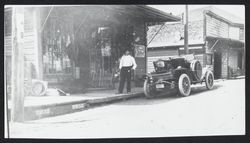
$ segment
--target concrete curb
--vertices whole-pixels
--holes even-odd
[[[127,94],[123,94],[118,96],[108,97],[97,99],[87,99],[78,101],[74,101],[65,103],[44,105],[36,106],[29,106],[24,108],[24,121],[34,120],[43,118],[48,117],[52,117],[54,116],[67,114],[79,111],[87,110],[88,109],[102,105],[103,105],[120,101],[135,98],[142,97],[144,94],[141,92],[136,92],[138,93]],[[9,112],[10,114],[10,110],[9,108]],[[11,119],[10,117],[9,115],[9,119]]]

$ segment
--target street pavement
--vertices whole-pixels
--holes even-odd
[[[193,86],[191,96],[185,97],[168,96],[152,99],[147,99],[143,97],[139,98],[103,106],[83,111],[60,116],[47,118],[21,123],[10,123],[10,138],[110,138],[155,137],[193,136],[222,135],[245,135],[245,79],[238,79],[236,80],[228,80],[215,82],[214,89],[207,91],[204,84],[200,85],[200,84]]]

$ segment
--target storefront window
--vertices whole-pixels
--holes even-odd
[[[47,52],[43,55],[44,73],[46,74],[61,73],[70,73],[71,67],[71,65],[70,60],[68,56],[63,50],[56,46],[51,46],[49,45],[45,48],[47,48]]]
[[[112,67],[111,62],[111,29],[108,27],[99,27],[98,30],[98,35],[100,43],[101,53],[102,60],[102,64],[101,66],[104,71],[111,72]]]
[[[50,25],[45,29],[43,37],[43,64],[44,74],[54,74],[58,73],[67,74],[71,73],[71,63],[69,57],[69,50],[72,37],[71,39],[70,35],[65,31],[62,30],[65,29],[63,25],[59,23],[55,23],[59,21],[49,21]]]

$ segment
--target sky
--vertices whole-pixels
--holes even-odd
[[[233,15],[234,15],[244,20],[245,20],[245,9],[244,5],[188,5],[189,10],[197,9],[198,8],[210,6],[214,6],[220,9],[230,13]],[[171,12],[173,15],[177,15],[184,12],[185,10],[185,5],[147,5],[152,7],[163,11],[169,13]]]

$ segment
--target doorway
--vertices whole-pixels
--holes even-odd
[[[93,45],[93,47],[89,49],[90,69],[90,73],[92,84],[91,82],[91,87],[94,88],[110,88],[112,85],[112,71],[113,67],[112,58],[113,54],[112,53],[112,27],[109,27],[103,26],[101,27],[97,27],[96,32],[95,30],[92,34],[92,38],[94,38],[95,39]]]
[[[91,35],[94,40],[92,48],[89,49],[90,69],[89,67],[90,73],[91,81],[91,88],[114,88],[113,75],[118,72],[119,64],[119,59],[122,55],[125,49],[129,49],[132,51],[133,48],[132,42],[133,38],[133,28],[132,26],[122,25],[106,25],[104,26],[100,26],[95,29]],[[132,52],[132,56],[134,53]]]
[[[214,55],[214,78],[217,79],[221,78],[221,73],[222,69],[221,71],[222,67],[222,54],[217,52],[215,52]]]

